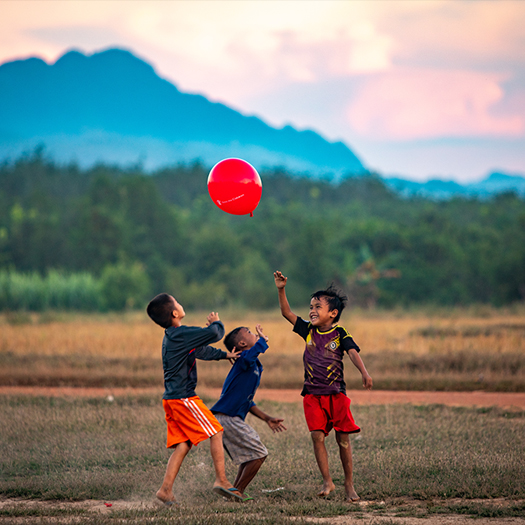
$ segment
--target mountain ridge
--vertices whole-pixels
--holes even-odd
[[[272,127],[256,116],[245,115],[221,103],[210,101],[202,95],[181,92],[176,85],[158,75],[153,66],[124,49],[111,48],[88,55],[76,50],[67,51],[51,65],[37,57],[0,63],[0,160],[17,157],[42,145],[53,159],[61,163],[75,162],[83,167],[99,163],[126,165],[141,165],[147,172],[169,165],[199,161],[210,166],[225,157],[241,157],[251,162],[261,170],[278,167],[295,174],[339,180],[343,177],[367,174],[368,170],[350,148],[341,141],[330,142],[312,130],[298,130],[288,125],[278,128]],[[439,179],[417,182],[397,177],[380,177],[389,188],[407,197],[416,196],[445,199],[455,196],[486,196],[511,190],[525,197],[525,177],[521,174],[492,172],[484,180],[465,184]]]
[[[237,156],[251,155],[255,164],[273,164],[297,171],[312,171],[318,175],[329,173],[336,175],[364,173],[366,169],[351,149],[341,142],[329,142],[312,130],[299,131],[290,126],[273,128],[257,117],[244,115],[220,103],[208,101],[203,95],[183,93],[173,84],[157,75],[153,67],[126,50],[110,49],[88,56],[78,51],[68,51],[52,65],[34,57],[0,65],[0,137],[19,151],[35,145],[35,141],[44,142],[51,153],[60,156],[60,147],[76,154],[76,160],[83,164],[97,161],[95,153],[89,153],[99,145],[103,149],[108,140],[116,152],[121,151],[111,161],[136,162],[137,151],[153,168],[178,161],[187,161],[199,151],[202,160],[214,163],[236,151]],[[0,149],[0,156],[6,157],[6,147]],[[151,148],[157,152],[157,159],[152,157]],[[169,146],[173,146],[173,156],[169,156]]]
[[[479,181],[463,184],[450,180],[433,179],[423,182],[411,181],[396,177],[386,178],[383,179],[384,183],[390,188],[404,196],[409,197],[414,196],[427,197],[435,199],[446,199],[457,196],[468,197],[488,197],[492,195],[512,191],[525,198],[525,176],[521,174],[509,174],[495,171],[488,174],[487,177]]]

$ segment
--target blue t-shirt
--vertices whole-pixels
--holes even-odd
[[[233,417],[237,416],[244,420],[251,407],[255,405],[253,399],[256,391],[259,386],[263,367],[258,358],[259,353],[263,353],[267,350],[268,346],[266,342],[263,338],[259,338],[255,345],[249,349],[243,351],[232,367],[225,380],[219,400],[212,406],[211,411],[215,413],[222,413]]]

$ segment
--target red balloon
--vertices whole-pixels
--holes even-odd
[[[207,183],[209,194],[215,204],[222,210],[228,213],[236,215],[242,215],[249,214],[253,217],[253,211],[257,206],[260,200],[262,192],[262,184],[260,176],[252,165],[242,159],[234,158],[228,158],[217,163],[210,172]]]

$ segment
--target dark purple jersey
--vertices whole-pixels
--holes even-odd
[[[345,328],[337,325],[325,332],[320,331],[310,323],[298,317],[293,329],[298,334],[307,342],[303,358],[305,374],[304,386],[301,394],[328,395],[341,392],[346,393],[346,386],[344,380],[343,354],[353,348],[359,353],[359,348]]]

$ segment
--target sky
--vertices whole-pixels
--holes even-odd
[[[112,47],[124,48],[151,64],[158,74],[185,92],[202,94],[212,101],[221,102],[246,115],[256,115],[272,126],[279,127],[289,124],[298,129],[312,129],[331,141],[341,140],[350,147],[367,167],[383,176],[396,176],[421,181],[436,178],[470,183],[486,177],[492,170],[525,175],[525,0],[61,0],[0,0],[0,63],[37,55],[52,64],[67,50],[76,49],[88,54]]]

